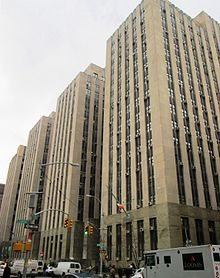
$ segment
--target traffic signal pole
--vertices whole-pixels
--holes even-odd
[[[103,222],[103,213],[102,204],[99,198],[98,198],[94,195],[87,194],[86,197],[93,198],[97,200],[100,204],[101,209],[100,222],[100,244],[99,248],[100,262],[100,276],[102,276],[102,249],[103,251],[102,246],[103,242],[102,237],[102,233],[104,229]]]

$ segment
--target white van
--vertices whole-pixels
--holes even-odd
[[[68,273],[80,273],[81,271],[81,264],[77,262],[58,262],[58,263],[57,267],[53,269],[53,274],[56,276],[62,276]]]
[[[11,268],[11,274],[14,275],[18,276],[18,278],[22,277],[24,270],[24,263],[25,263],[24,259],[20,259],[22,260],[15,260],[12,265]],[[27,271],[26,270],[26,275],[29,276],[33,277],[37,276],[38,272],[37,267],[38,269],[38,265],[37,260],[28,260],[26,267]]]
[[[37,270],[39,275],[42,275],[43,274],[43,270],[44,262],[41,260],[37,260],[38,267]]]

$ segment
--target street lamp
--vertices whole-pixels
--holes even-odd
[[[39,195],[45,193],[41,190],[44,188],[38,189],[41,191],[29,192],[25,193],[31,196],[30,197],[34,200],[33,207],[31,207],[31,201],[29,204],[29,208],[35,209],[35,213],[34,214],[35,216],[40,214],[45,211],[59,211],[64,213],[66,212],[55,209],[51,209],[45,210],[38,212],[36,212],[35,201],[35,195]],[[69,165],[74,167],[78,167],[81,165],[78,163],[76,163],[68,161],[60,162],[62,161],[57,161],[55,162],[43,163],[39,163],[39,176],[41,173],[42,167],[53,165],[61,165],[59,164],[65,165]],[[23,278],[26,278],[27,273],[26,263],[27,265],[28,256],[27,252],[26,252],[24,268],[23,274]]]
[[[101,254],[102,248],[102,239],[101,237],[102,233],[101,233],[104,228],[103,227],[103,212],[102,205],[100,199],[93,195],[87,194],[86,193],[86,197],[93,198],[97,200],[100,204],[101,208],[100,225],[100,243],[99,247],[100,255],[100,275],[102,275],[102,252]]]

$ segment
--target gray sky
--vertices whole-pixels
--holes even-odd
[[[104,67],[105,63],[105,53],[106,41],[111,35],[141,1],[139,0],[0,0],[0,183],[5,183],[9,164],[11,159],[15,154],[20,144],[26,145],[29,131],[43,115],[48,116],[56,107],[56,99],[79,71],[83,71],[91,62]],[[193,17],[203,10],[220,22],[220,0],[173,0],[171,2],[188,14]]]

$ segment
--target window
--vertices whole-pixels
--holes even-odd
[[[121,224],[117,224],[116,227],[116,256],[120,261],[121,259],[121,242],[122,244],[121,239]]]
[[[215,262],[220,262],[220,254],[218,253],[213,253],[213,257]]]
[[[209,235],[210,239],[210,243],[213,244],[217,244],[216,237],[215,225],[214,221],[208,221]]]
[[[171,264],[171,256],[164,256],[164,264]]]
[[[138,221],[137,221],[138,237],[138,256],[139,258],[143,258],[144,246],[144,221],[142,220]]]
[[[150,254],[146,256],[145,259],[145,265],[148,266],[155,266],[156,265],[155,258],[155,254]]]
[[[107,229],[107,247],[108,253],[108,257],[111,261],[112,255],[112,226],[108,226]]]
[[[187,217],[183,217],[181,218],[182,224],[182,233],[183,241],[183,245],[187,246],[190,242],[190,238],[189,223],[189,219]]]
[[[204,244],[203,228],[203,225],[202,220],[198,219],[195,219],[196,229],[197,240],[197,244],[200,245]]]
[[[132,257],[132,226],[131,222],[127,223],[126,224],[126,253],[127,259],[128,257],[131,261]]]
[[[157,248],[157,219],[155,218],[151,218],[149,219],[150,229],[150,238],[151,250],[156,250]]]

